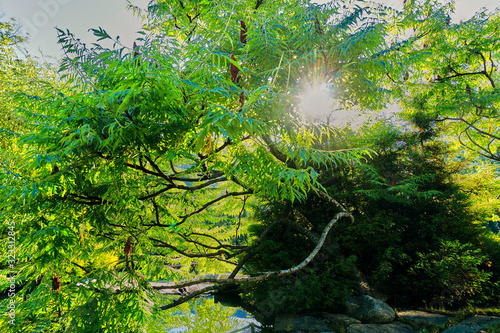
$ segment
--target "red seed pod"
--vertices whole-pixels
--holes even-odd
[[[246,44],[247,42],[247,28],[245,22],[242,20],[240,20],[240,24],[241,28],[240,33],[240,41],[242,44]]]
[[[53,169],[51,173],[51,175],[53,175],[57,173],[58,171],[59,173],[59,169],[57,165],[54,165]]]
[[[128,237],[124,247],[124,252],[125,256],[127,256],[131,254],[132,252],[132,248],[131,239],[132,238]]]
[[[409,78],[409,74],[410,73],[406,72],[404,77],[404,81],[407,81]]]
[[[135,63],[137,66],[140,65],[140,54],[138,50],[138,46],[137,46],[136,42],[133,43],[133,47]]]
[[[469,84],[467,84],[465,89],[468,94],[469,94],[473,91],[471,91],[471,86],[470,88]]]
[[[56,290],[60,290],[61,286],[61,284],[58,276],[56,275],[58,274],[54,274],[54,276],[52,280],[52,286],[51,290],[56,291]]]
[[[243,90],[240,94],[239,99],[240,106],[243,107],[245,102],[245,93]]]
[[[238,67],[231,63],[230,66],[231,79],[233,82],[237,82],[238,81],[238,77],[239,71]],[[235,61],[236,60],[233,54],[231,54],[231,60]]]
[[[314,22],[315,28],[317,33],[323,35],[324,33],[321,27],[321,24],[320,23],[317,15],[315,15],[314,18],[315,18]]]

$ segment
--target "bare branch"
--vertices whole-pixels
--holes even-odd
[[[241,209],[238,215],[238,225],[235,231],[235,243],[238,244],[238,233],[239,229],[241,226],[241,221],[242,215],[245,210],[245,208],[247,197],[244,197],[243,200],[243,204]]]
[[[233,196],[239,196],[253,193],[250,191],[245,191],[243,192],[230,192],[219,197],[208,202],[200,208],[186,215],[182,216],[181,215],[182,220],[181,222],[176,225],[178,225],[185,222],[188,218],[203,211],[212,205],[226,198]]]
[[[271,277],[290,275],[300,270],[309,264],[316,256],[322,247],[331,229],[340,218],[345,217],[353,221],[354,219],[351,213],[345,212],[338,212],[334,217],[326,226],[323,231],[314,250],[299,264],[289,269],[267,272],[263,272],[256,276],[252,277],[230,278],[206,278],[195,280],[182,282],[178,284],[173,285],[153,286],[153,288],[158,290],[167,289],[175,289],[202,284],[235,284],[256,282],[265,280]]]
[[[491,84],[493,88],[496,88],[495,82],[493,80],[490,74],[488,74],[487,67],[487,61],[485,57],[482,53],[483,52],[477,52],[481,57],[483,61],[484,75],[487,77]]]
[[[348,212],[344,206],[339,203],[339,202],[332,198],[325,192],[319,189],[315,188],[314,189],[318,194],[320,197],[329,202],[333,204],[340,210],[343,212]]]
[[[148,195],[141,197],[138,198],[138,200],[144,201],[149,199],[154,198],[167,191],[173,188],[176,186],[170,185],[158,191]]]
[[[166,242],[152,237],[147,238],[160,244],[152,245],[155,247],[168,248],[174,251],[187,257],[194,258],[211,258],[216,257],[221,255],[225,255],[227,259],[228,258],[232,256],[231,255],[228,251],[221,249],[219,251],[210,253],[199,254],[186,252]]]
[[[190,300],[191,299],[203,294],[207,292],[215,289],[215,287],[213,286],[208,286],[190,294],[188,296],[182,297],[171,303],[160,307],[161,310],[166,310],[172,308],[173,308]]]
[[[214,184],[221,182],[227,181],[227,177],[222,177],[214,179],[213,179],[202,184],[195,186],[189,186],[181,185],[173,183],[154,193],[141,197],[137,198],[142,201],[150,199],[156,197],[165,192],[171,189],[176,189],[188,191],[196,191]]]
[[[91,272],[90,271],[84,267],[72,261],[71,262],[72,264],[81,269],[87,273]]]
[[[187,242],[189,242],[203,247],[206,248],[214,250],[221,249],[245,249],[249,247],[247,246],[242,246],[227,244],[222,244],[219,240],[214,237],[210,235],[198,233],[190,233],[189,235],[187,234],[178,234]],[[193,240],[188,237],[193,236],[191,235],[199,236],[203,236],[212,239],[218,243],[218,245],[217,246],[213,246],[202,243],[196,240]]]
[[[102,199],[98,197],[87,195],[70,194],[72,193],[68,194],[67,197],[73,201],[73,202],[90,206],[101,205],[109,202]]]
[[[155,212],[155,214],[156,224],[160,224],[160,222],[159,209],[157,204],[155,200],[153,199],[152,201]]]
[[[170,182],[171,182],[171,178],[166,175],[165,174],[152,171],[144,167],[144,166],[127,163],[124,164],[127,166],[133,169],[144,172],[144,173],[158,177],[165,179]]]
[[[455,78],[464,76],[481,75],[488,74],[483,71],[477,72],[475,72],[459,73],[450,67],[451,70],[455,73],[457,74],[449,76],[448,76],[441,78],[436,78],[435,81],[446,81]]]
[[[167,181],[172,182],[169,177],[165,174],[163,172],[159,167],[149,156],[145,155],[144,156],[146,159],[150,164],[153,168],[154,169],[156,170],[158,174],[160,174],[162,178],[166,179]]]

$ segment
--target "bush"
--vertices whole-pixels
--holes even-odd
[[[476,301],[480,303],[486,299],[485,288],[489,283],[492,273],[486,272],[480,269],[481,265],[489,260],[483,255],[481,250],[469,243],[463,245],[458,241],[442,241],[440,249],[435,252],[430,252],[423,254],[419,253],[419,258],[415,264],[408,270],[410,277],[414,279],[412,283],[414,294],[418,294],[425,299],[430,300],[429,306],[433,308],[443,308],[447,305],[452,305],[455,303],[467,303]]]
[[[331,146],[337,149],[368,145],[378,153],[366,165],[331,165],[319,171],[322,184],[355,216],[355,223],[332,231],[330,237],[333,252],[328,254],[324,262],[304,271],[305,277],[288,277],[267,282],[259,295],[257,289],[248,289],[248,299],[274,305],[270,308],[290,312],[323,310],[327,307],[334,308],[342,297],[356,290],[348,261],[356,258],[356,264],[380,294],[385,294],[389,303],[399,307],[485,305],[498,304],[500,292],[500,239],[484,228],[482,223],[492,208],[480,202],[495,194],[483,193],[472,198],[469,189],[460,178],[465,166],[461,161],[450,159],[451,153],[445,144],[431,140],[431,135],[422,139],[421,133],[402,132],[390,126],[377,126],[359,133],[352,133],[343,141],[338,136]],[[305,235],[284,227],[276,232],[262,245],[263,253],[249,263],[249,268],[260,270],[291,267],[302,260],[311,248],[311,242]],[[281,218],[294,221],[317,235],[336,212],[329,206],[312,196],[299,203],[274,203],[262,211],[256,233],[271,222]]]

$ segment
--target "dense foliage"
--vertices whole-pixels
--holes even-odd
[[[486,235],[480,225],[498,211],[494,184],[468,194],[470,178],[484,170],[495,185],[495,166],[482,167],[469,160],[460,165],[438,138],[439,128],[434,106],[416,107],[418,99],[430,104],[438,86],[455,92],[452,78],[440,79],[427,91],[416,68],[424,63],[440,67],[444,50],[418,47],[428,35],[448,41],[473,28],[487,32],[494,28],[497,13],[447,28],[449,7],[434,1],[408,1],[403,12],[361,1],[334,2],[318,5],[305,0],[265,1],[155,0],[144,10],[130,6],[144,21],[143,37],[128,47],[99,27],[93,30],[98,42],[89,47],[68,31],[57,30],[64,54],[58,76],[29,57],[12,52],[12,44],[21,41],[10,23],[2,23],[1,70],[2,128],[0,206],[1,235],[14,241],[1,246],[6,258],[15,248],[15,259],[2,261],[2,289],[9,288],[13,270],[18,293],[1,304],[16,303],[16,320],[0,319],[2,329],[17,331],[91,332],[140,331],[162,322],[162,314],[198,295],[226,284],[248,283],[249,298],[270,312],[312,310],[320,304],[333,309],[344,296],[368,288],[360,266],[369,279],[387,287],[430,281],[417,296],[411,290],[398,292],[401,304],[439,300],[443,303],[495,302],[498,292],[498,239]],[[326,84],[333,87],[332,95],[339,107],[365,110],[383,107],[386,101],[400,99],[406,106],[406,116],[421,128],[414,132],[380,126],[349,136],[329,126],[313,125],[299,112],[300,96],[306,88]],[[478,103],[479,116],[492,118],[497,109],[494,82]],[[485,77],[495,82],[496,40],[486,36],[482,43],[491,49]],[[163,298],[159,290],[186,290],[184,295]],[[442,287],[454,294],[447,300],[439,299]],[[112,40],[112,50],[99,45],[99,40]],[[466,277],[456,280],[457,272],[467,272]],[[409,27],[415,28],[413,34],[402,33]],[[393,78],[402,74],[401,83]],[[459,171],[465,176],[452,178]]]
[[[338,308],[346,296],[358,293],[355,283],[356,273],[344,258],[355,258],[359,269],[365,274],[372,288],[372,294],[400,307],[427,305],[436,308],[466,305],[495,305],[499,303],[500,269],[497,259],[500,254],[499,238],[482,225],[493,211],[498,210],[500,202],[495,194],[482,186],[496,184],[494,175],[470,185],[462,178],[480,174],[484,178],[488,172],[468,171],[467,176],[463,174],[465,166],[443,143],[429,139],[422,141],[420,131],[402,131],[390,125],[380,123],[370,127],[366,126],[355,132],[347,130],[331,142],[336,148],[360,145],[372,148],[377,154],[365,164],[324,168],[320,173],[319,181],[353,213],[356,222],[332,233],[329,244],[321,254],[329,259],[324,263],[320,257],[309,267],[313,274],[305,275],[301,272],[288,278],[266,282],[261,286],[249,288],[248,300],[264,309],[265,305],[275,311],[318,311]],[[305,233],[297,233],[297,229],[286,226],[261,245],[263,254],[250,263],[257,269],[275,265],[289,266],[301,260],[311,241]],[[264,210],[263,222],[281,219],[294,220],[313,234],[320,232],[332,208],[312,198],[301,203],[273,205]],[[305,292],[301,288],[301,284],[307,285]],[[469,192],[476,191],[476,197]]]
[[[435,141],[422,142],[419,133],[403,133],[390,127],[371,133],[377,133],[377,138],[371,137],[374,147],[379,154],[369,163],[369,168],[345,171],[337,179],[332,191],[343,189],[341,196],[354,209],[357,223],[352,225],[340,237],[340,243],[357,256],[363,271],[370,276],[369,280],[383,292],[387,292],[395,305],[402,306],[425,304],[435,307],[454,306],[470,303],[498,304],[499,268],[495,260],[498,256],[500,248],[497,243],[491,248],[493,235],[482,226],[492,209],[498,209],[498,200],[495,193],[484,191],[482,201],[491,207],[478,208],[467,193],[472,189],[459,181],[460,175],[464,170],[464,163],[453,158],[453,153],[442,143]],[[495,182],[494,178],[484,179],[482,183]],[[477,192],[483,190],[475,186]]]
[[[2,192],[2,214],[4,233],[15,227],[17,238],[16,280],[27,286],[18,293],[16,327],[27,331],[37,328],[93,332],[101,330],[139,330],[149,317],[190,298],[183,297],[171,304],[162,304],[149,281],[176,281],[217,272],[232,271],[228,282],[233,282],[243,263],[236,261],[254,248],[251,242],[245,241],[249,205],[272,199],[294,202],[321,191],[315,166],[335,161],[339,163],[359,159],[367,150],[332,152],[310,146],[318,135],[303,126],[296,107],[297,93],[304,81],[331,77],[343,84],[343,99],[369,104],[378,93],[363,74],[370,67],[377,68],[371,56],[384,45],[378,20],[362,21],[373,16],[372,9],[340,5],[315,6],[302,1],[267,3],[220,1],[215,7],[209,1],[164,2],[152,2],[146,13],[148,27],[137,47],[125,47],[116,39],[116,48],[111,50],[96,46],[88,48],[69,32],[59,30],[60,43],[66,55],[61,66],[64,86],[47,85],[37,94],[20,94],[15,103],[24,123],[22,143],[27,151],[19,156],[19,173],[6,173]],[[94,34],[100,39],[112,39],[103,29],[95,29]],[[315,66],[318,77],[308,78],[309,66]],[[174,290],[186,285],[179,284],[162,287]],[[350,213],[342,211],[331,223]]]
[[[496,129],[498,125],[498,111],[500,104],[498,61],[500,61],[500,39],[497,28],[500,22],[500,9],[490,12],[484,9],[466,21],[452,22],[450,17],[454,8],[453,2],[442,5],[437,2],[428,2],[422,6],[417,6],[415,1],[406,1],[405,13],[412,13],[395,25],[392,52],[393,61],[387,66],[389,81],[388,88],[398,92],[396,96],[404,108],[408,117],[419,120],[420,126],[446,126],[448,136],[452,136],[476,156],[480,155],[493,160],[499,161],[498,149],[499,139]],[[398,38],[402,34],[410,35],[411,42]]]

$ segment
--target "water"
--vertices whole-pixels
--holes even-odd
[[[207,296],[198,298],[182,305],[178,308],[170,310],[164,315],[165,333],[182,333],[186,332],[195,333],[249,333],[264,332],[260,323],[249,313],[240,307],[239,308],[234,300],[225,301],[216,303],[213,296]]]

